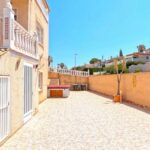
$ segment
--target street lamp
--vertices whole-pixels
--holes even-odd
[[[79,54],[75,53],[74,56],[75,54],[75,65],[74,70],[76,70],[76,56]]]

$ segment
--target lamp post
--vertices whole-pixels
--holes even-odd
[[[74,56],[75,54],[75,65],[74,70],[76,70],[76,56],[79,54],[75,53]]]
[[[75,61],[74,59],[75,62],[74,71],[75,81],[75,85],[77,83],[76,74],[76,58],[78,54],[76,53],[74,54],[75,58],[74,56]]]

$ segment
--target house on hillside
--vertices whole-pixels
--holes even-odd
[[[113,64],[113,60],[106,60],[104,63],[106,68],[107,67],[114,65]]]
[[[146,47],[142,44],[138,46],[137,45],[138,51],[138,52],[133,53],[126,55],[126,58],[125,56],[127,63],[128,61],[137,62],[146,62],[144,63],[150,62],[150,48],[146,49]]]
[[[123,57],[121,56],[119,57],[113,58],[105,61],[104,64],[105,62],[105,67],[109,67],[113,65],[114,63],[114,59],[118,60],[118,64],[121,64],[123,61]]]
[[[0,3],[0,144],[16,131],[37,112],[39,103],[47,98],[47,91],[48,69],[48,22],[49,24],[48,15],[50,10],[46,0],[1,0]]]
[[[140,45],[136,48],[138,48],[138,52],[137,52],[130,54],[126,55],[126,62],[135,62],[138,64],[132,64],[134,65],[129,66],[129,72],[137,72],[135,71],[149,72],[150,70],[150,48],[146,49],[147,48],[143,45]]]
[[[126,62],[130,61],[135,62],[141,62],[139,61],[144,62],[150,62],[150,53],[145,52],[147,53],[142,53],[136,52],[138,53],[129,54],[124,58],[126,58]]]
[[[92,64],[86,64],[82,67],[87,68],[101,68],[102,66],[102,65],[101,61],[97,61]]]

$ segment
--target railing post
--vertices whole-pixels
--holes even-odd
[[[90,74],[90,70],[88,68],[88,77]]]
[[[15,46],[18,46],[19,37],[18,36],[18,29],[16,27],[15,31],[16,29],[15,34]]]
[[[3,46],[6,48],[13,48],[14,46],[14,13],[12,9],[12,7],[10,1],[11,0],[5,0],[5,8],[3,10]]]

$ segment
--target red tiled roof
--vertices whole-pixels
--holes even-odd
[[[85,64],[86,69],[87,68],[91,68],[96,66],[93,64]]]
[[[150,52],[145,53],[141,53],[138,52],[130,54],[126,55],[128,56],[138,56],[136,57],[143,56],[148,56],[146,55],[150,56]]]

